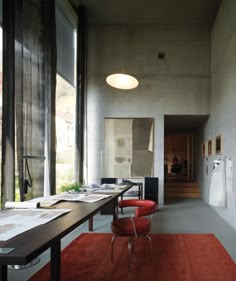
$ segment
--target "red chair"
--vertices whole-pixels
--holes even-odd
[[[151,238],[149,235],[151,228],[151,222],[152,216],[157,210],[157,202],[149,200],[127,199],[128,200],[122,200],[118,202],[120,208],[132,207],[136,207],[134,213],[131,217],[126,217],[118,218],[111,223],[111,229],[114,235],[112,239],[111,246],[111,262],[113,262],[114,244],[116,238],[120,236],[125,236],[129,237],[128,243],[129,263],[129,269],[130,271],[131,253],[133,250],[133,239],[142,236],[147,238],[149,242],[149,259],[151,259]]]

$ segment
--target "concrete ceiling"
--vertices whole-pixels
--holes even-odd
[[[209,116],[205,115],[166,115],[164,119],[165,131],[165,135],[175,134],[178,133],[182,133],[191,132],[196,130],[201,127],[205,123]]]
[[[212,25],[217,14],[221,1],[221,0],[162,0],[102,0],[69,0],[72,6],[77,10],[80,5],[85,5],[89,24],[90,23],[152,23],[171,24],[192,23]]]

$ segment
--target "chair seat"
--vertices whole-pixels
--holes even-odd
[[[111,227],[112,231],[115,235],[122,236],[131,236],[135,235],[133,225],[131,219],[132,218],[120,218],[113,222],[112,221]],[[147,235],[150,231],[151,226],[150,221],[150,220],[144,217],[139,217],[137,218],[133,218],[135,226],[137,233],[137,235]]]

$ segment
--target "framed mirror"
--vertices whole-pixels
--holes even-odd
[[[154,122],[154,118],[105,118],[104,155],[103,175],[106,177],[129,178],[151,176],[153,176],[154,141],[153,136]]]

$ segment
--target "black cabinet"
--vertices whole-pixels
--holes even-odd
[[[101,184],[116,184],[117,182],[117,178],[101,178]]]
[[[114,206],[114,201],[111,202],[103,207],[100,212],[101,215],[109,215],[113,214]],[[115,178],[101,178],[101,184],[115,184],[117,183],[117,179]],[[116,203],[117,205],[117,202]]]
[[[148,200],[152,200],[158,203],[158,185],[159,181],[157,177],[145,177],[144,179],[145,189],[144,198]]]

